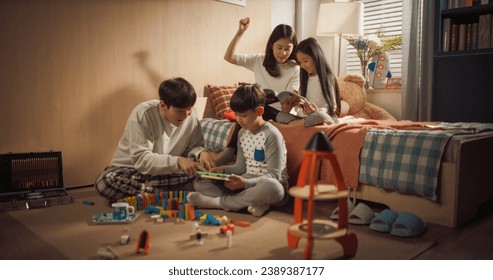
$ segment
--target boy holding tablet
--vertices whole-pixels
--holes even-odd
[[[190,193],[187,198],[192,205],[201,208],[212,208],[223,209],[227,211],[237,211],[246,208],[253,216],[261,217],[272,205],[279,206],[287,202],[288,198],[287,190],[288,180],[286,165],[286,149],[283,137],[277,128],[262,118],[266,97],[262,88],[257,84],[252,85],[244,85],[238,88],[233,95],[230,102],[231,109],[235,112],[237,121],[242,127],[238,135],[237,156],[237,161],[233,165],[216,167],[209,170],[211,172],[231,174],[226,180],[211,180],[207,178],[197,178],[194,185],[196,192]]]

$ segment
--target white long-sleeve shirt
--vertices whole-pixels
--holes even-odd
[[[199,154],[204,150],[204,140],[200,124],[194,112],[178,127],[174,126],[161,115],[159,106],[160,100],[152,100],[141,103],[135,107],[129,117],[122,137],[119,142],[110,165],[121,167],[131,167],[144,174],[158,175],[161,174],[169,174],[180,171],[177,161],[179,156],[192,157],[198,158]]]
[[[254,73],[255,82],[259,84],[264,88],[273,90],[277,92],[281,92],[286,90],[291,91],[298,90],[299,86],[299,77],[300,67],[295,62],[289,61],[283,64],[278,64],[281,74],[279,77],[271,77],[263,65],[265,54],[260,53],[258,54],[236,54],[237,65],[241,66],[250,70]]]

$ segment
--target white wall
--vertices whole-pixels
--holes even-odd
[[[286,24],[295,27],[295,0],[271,0],[272,14],[271,21],[272,29],[276,27],[277,25],[282,24]]]
[[[296,0],[296,29],[298,33],[298,38],[300,41],[307,38],[312,37],[316,38],[324,51],[329,64],[334,72],[338,74],[338,40],[333,37],[327,37],[317,36],[316,32],[318,15],[318,11],[320,3],[328,2],[332,2],[334,1],[320,0]],[[345,47],[344,42],[341,51],[341,61],[345,61]],[[345,69],[344,65],[341,65],[341,75],[345,73]]]

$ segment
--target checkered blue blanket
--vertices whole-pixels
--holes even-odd
[[[230,131],[234,123],[227,120],[221,120],[210,118],[206,118],[201,121],[202,132],[204,137],[205,143],[205,147],[215,152],[224,150],[228,143],[227,143]]]
[[[359,183],[372,185],[393,191],[421,196],[431,200],[436,201],[436,190],[442,155],[446,144],[452,135],[460,133],[469,133],[461,130],[446,130],[416,131],[377,129],[372,129],[367,132],[360,156],[360,164]]]

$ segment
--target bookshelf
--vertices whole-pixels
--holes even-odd
[[[460,121],[477,122],[493,122],[493,0],[472,1],[464,0],[436,0],[435,30],[434,55],[434,62],[432,120],[437,121],[456,122]]]

